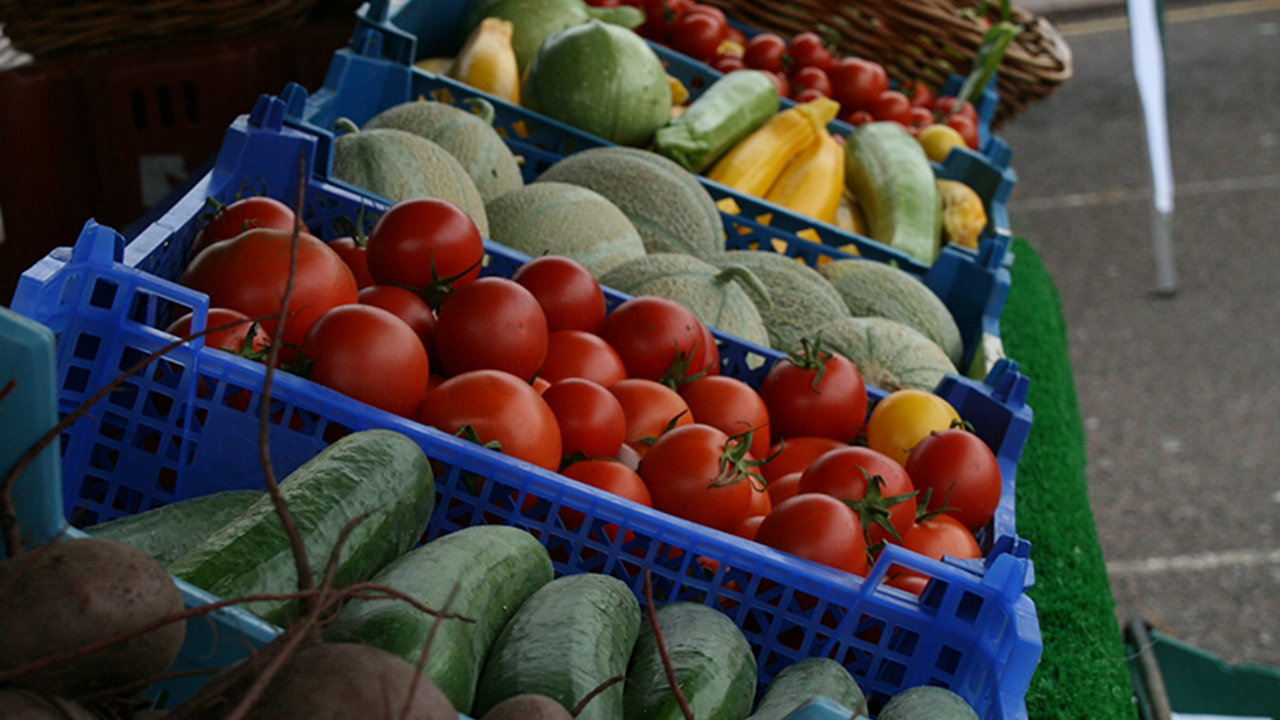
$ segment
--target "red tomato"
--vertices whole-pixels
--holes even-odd
[[[445,375],[450,376],[477,369],[494,369],[506,371],[529,382],[542,366],[547,353],[548,335],[545,315],[533,294],[516,282],[501,277],[486,277],[457,289],[446,297],[439,309],[434,345]]]
[[[798,494],[818,493],[832,496],[857,503],[860,522],[866,530],[868,546],[884,540],[899,543],[915,520],[917,505],[915,490],[907,473],[893,460],[873,450],[857,446],[850,446],[829,452],[814,460],[802,474],[798,487]],[[879,487],[874,487],[876,478],[880,478]]]
[[[254,331],[253,341],[248,349],[250,353],[266,352],[270,347],[271,339],[262,329],[260,324],[249,322],[249,317],[237,311],[225,308],[208,308],[206,315],[205,330],[235,323],[240,323],[224,329],[208,332],[202,336],[205,347],[214,348],[241,355],[251,327]],[[169,325],[165,332],[184,338],[189,337],[193,313],[187,313]]]
[[[647,507],[653,507],[652,501],[649,491],[638,474],[632,469],[617,461],[600,459],[575,462],[560,472],[564,476],[590,486],[613,494]],[[585,519],[582,512],[566,508],[560,511],[560,517],[566,528],[576,530]],[[615,537],[618,527],[611,524],[604,528],[611,541]]]
[[[371,305],[351,304],[334,308],[321,315],[309,328],[302,344],[302,354],[313,362],[308,376],[312,381],[340,392],[354,399],[400,416],[412,417],[417,411],[428,386],[429,361],[422,343],[412,328],[391,312]]]
[[[716,20],[720,25],[725,25],[727,34],[728,22],[727,17],[721,9],[713,5],[698,3],[694,3],[685,14],[687,15],[704,14],[709,16]]]
[[[804,436],[796,436],[773,444],[766,457],[773,459],[761,466],[761,473],[770,484],[776,479],[793,472],[802,472],[816,458],[827,452],[848,446],[848,444],[828,437]]]
[[[433,309],[438,309],[441,298],[451,291],[474,281],[478,277],[484,252],[482,239],[473,221],[457,206],[442,200],[423,197],[396,203],[381,216],[370,233],[367,244],[367,260],[371,277],[379,284],[399,285],[421,292]]]
[[[752,480],[736,457],[728,436],[723,432],[708,425],[695,423],[673,429],[658,438],[640,461],[639,473],[649,490],[656,510],[732,534],[746,518],[751,504]]]
[[[786,40],[776,34],[767,32],[755,35],[745,43],[744,61],[749,68],[768,71],[776,73],[783,71],[783,57],[787,49]]]
[[[835,62],[828,72],[833,89],[832,96],[841,106],[843,112],[848,113],[859,110],[869,110],[874,101],[885,91],[889,89],[889,81],[886,71],[879,63],[855,57],[845,57]]]
[[[768,514],[772,509],[772,498],[765,487],[761,486],[753,480],[752,485],[751,500],[748,511],[748,518],[753,517],[762,517]]]
[[[746,68],[743,58],[727,55],[713,59],[711,65],[714,69],[725,74]]]
[[[561,434],[562,455],[569,456],[579,452],[589,458],[609,458],[617,453],[625,438],[627,426],[623,408],[615,396],[602,386],[591,381],[578,378],[567,378],[553,383],[542,393],[542,397],[555,414]]]
[[[530,385],[542,396],[545,392],[551,386],[551,382],[540,376],[537,376],[532,379]]]
[[[645,12],[646,21],[635,31],[642,37],[666,44],[670,42],[671,32],[679,20],[685,15],[692,5],[692,0],[644,0],[642,8]]]
[[[874,122],[874,118],[866,110],[857,110],[847,113],[842,113],[839,119],[844,122],[855,127],[861,125]]]
[[[768,412],[759,394],[748,384],[735,378],[717,375],[703,377],[680,386],[679,393],[690,409],[694,422],[711,425],[731,436],[741,435],[749,430],[753,433],[749,451],[754,458],[762,460],[767,458],[770,445],[770,434]]]
[[[690,10],[675,24],[671,31],[670,42],[672,48],[700,61],[707,61],[714,57],[719,46],[727,38],[727,24],[707,12],[697,12]]]
[[[926,511],[938,510],[945,501],[956,512],[948,513],[975,534],[990,522],[1000,501],[1003,483],[996,456],[981,438],[966,430],[952,429],[933,433],[920,440],[907,457],[905,468],[914,485],[923,495],[926,490],[932,490]]]
[[[797,495],[779,504],[765,517],[756,534],[755,541],[767,546],[856,575],[865,575],[867,571],[866,547],[861,525],[855,513],[842,502],[827,495]]]
[[[961,418],[952,406],[942,397],[921,390],[908,388],[892,392],[876,404],[867,420],[866,428],[867,446],[893,459],[904,466],[909,453],[916,444],[933,432],[947,430],[960,422]]]
[[[552,410],[528,382],[508,373],[497,370],[476,370],[450,377],[425,396],[417,421],[455,436],[469,426],[481,444],[498,441],[502,453],[528,462],[554,472],[558,469],[561,459],[561,441],[557,420]]]
[[[807,67],[814,67],[826,70],[833,66],[833,59],[831,53],[824,45],[820,36],[813,32],[803,32],[793,36],[787,45],[786,55],[791,58],[791,64],[788,69],[790,74],[794,75],[799,69]]]
[[[745,49],[747,42],[744,33],[731,25],[729,25],[727,31],[727,40],[734,42]]]
[[[767,491],[769,495],[771,506],[775,506],[798,494],[798,484],[802,474],[799,470],[786,474],[768,483]]]
[[[798,104],[804,104],[827,96],[823,95],[818,89],[809,88],[796,93],[792,99]]]
[[[434,336],[437,323],[436,315],[422,298],[413,292],[400,287],[385,285],[375,285],[360,290],[358,294],[359,303],[379,307],[394,314],[407,323],[420,339],[429,357],[434,354]]]
[[[754,541],[758,532],[758,529],[765,519],[765,515],[756,515],[746,518],[740,526],[733,532],[737,536],[747,540]]]
[[[937,96],[933,101],[932,109],[938,122],[943,122],[954,114],[968,116],[976,125],[979,119],[976,109],[968,100],[957,107],[958,97],[949,96]]]
[[[762,71],[773,81],[778,91],[780,97],[791,97],[791,85],[789,79],[784,73],[780,72]]]
[[[248,230],[257,228],[293,231],[295,220],[295,213],[288,205],[267,196],[250,196],[216,208],[213,216],[194,240],[189,256],[194,259],[201,251],[216,242],[233,238]],[[303,222],[299,228],[302,233],[310,233]]]
[[[593,274],[577,260],[561,256],[547,255],[532,259],[516,270],[510,278],[530,291],[543,309],[549,332],[567,329],[598,333],[606,315],[606,304],[600,284]]]
[[[618,352],[626,368],[628,377],[659,380],[669,375],[678,378],[695,374],[702,365],[705,350],[703,346],[701,324],[689,309],[675,301],[655,296],[637,296],[621,303],[606,317],[599,334]]]
[[[906,126],[911,123],[911,102],[909,98],[900,92],[893,90],[886,90],[880,94],[868,109],[875,119],[881,121],[894,121]]]
[[[575,377],[591,380],[607,388],[617,382],[627,378],[626,370],[621,357],[602,337],[579,330],[562,330],[549,333],[546,357],[539,375],[553,383],[564,378]]]
[[[693,420],[687,404],[674,390],[658,382],[640,378],[630,378],[608,386],[608,390],[618,399],[623,408],[627,426],[625,442],[642,457],[647,453],[650,443],[664,434],[669,426],[677,427],[692,424]]]
[[[917,106],[912,106],[910,110],[908,127],[913,135],[918,135],[920,131],[934,123],[931,111],[925,107]]]
[[[978,130],[976,122],[964,115],[956,114],[946,120],[945,124],[958,131],[968,147],[973,150],[977,150],[980,142]]]
[[[924,83],[918,80],[906,83],[902,87],[902,92],[910,98],[913,107],[920,107],[931,110],[934,102],[934,92]]]
[[[915,523],[905,536],[903,544],[907,549],[936,560],[942,560],[945,555],[960,559],[978,559],[982,557],[980,547],[971,532],[956,519],[945,513],[926,520]],[[890,567],[886,574],[888,585],[920,594],[927,585],[928,579],[923,575],[895,565]]]
[[[719,347],[709,327],[700,322],[702,338],[701,345],[703,352],[703,364],[698,370],[706,376],[720,375],[720,364]]]
[[[367,246],[356,242],[353,237],[343,237],[330,242],[329,246],[339,255],[351,270],[356,280],[358,289],[362,289],[376,284],[369,273],[367,258]]]
[[[193,260],[181,277],[180,284],[210,295],[210,306],[234,309],[250,317],[260,317],[279,313],[289,274],[292,240],[291,232],[266,229],[256,229],[208,247]],[[323,242],[307,233],[298,237],[297,263],[288,308],[290,312],[280,342],[299,345],[312,322],[330,308],[358,302],[356,281],[350,270],[337,254]],[[263,330],[270,336],[276,336],[276,319],[262,320]]]
[[[830,97],[832,93],[832,84],[825,70],[815,66],[806,66],[794,71],[790,77],[793,88],[798,93],[805,90],[815,90],[824,97]],[[797,102],[805,102],[797,96]]]
[[[767,407],[774,437],[822,436],[850,443],[860,431],[866,418],[867,396],[864,382],[856,366],[844,356],[806,343],[805,350],[778,361],[763,380],[759,391]]]

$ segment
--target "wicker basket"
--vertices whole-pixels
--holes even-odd
[[[919,79],[936,89],[951,73],[967,75],[988,23],[1000,20],[998,3],[992,3],[985,18],[961,10],[978,7],[975,0],[837,0],[706,0],[722,8],[729,17],[787,37],[799,32],[816,30],[834,44],[841,54],[863,57],[881,63],[891,77],[902,82]],[[1025,110],[1028,103],[1048,96],[1072,75],[1071,50],[1050,22],[1013,6],[1010,19],[1025,28],[1010,46],[999,70],[998,82],[1001,101],[993,124],[997,126]]]
[[[6,23],[6,32],[16,47],[41,59],[98,51],[148,48],[188,41],[221,38],[267,31],[286,31],[302,25],[319,0],[0,0],[0,23]]]

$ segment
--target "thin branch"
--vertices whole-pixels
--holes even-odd
[[[434,618],[424,643],[423,650],[416,664],[414,676],[407,693],[400,715],[398,720],[408,720],[412,709],[412,702],[417,692],[430,651],[440,625],[444,619],[442,615],[448,612],[459,591],[461,583],[456,581],[442,608],[442,613]]]
[[[583,697],[570,713],[575,718],[580,714],[593,699],[614,685],[627,679],[625,675],[620,675],[607,679]]]
[[[303,643],[311,640],[311,633],[319,623],[319,612],[311,612],[290,628],[296,632],[285,640],[274,655],[262,669],[233,711],[226,716],[224,720],[243,720],[256,704],[278,672],[293,656]]]
[[[680,708],[686,720],[695,720],[694,715],[678,684],[674,669],[666,649],[660,627],[657,621],[652,591],[651,571],[646,569],[644,575],[644,591],[648,618],[654,633],[656,643],[669,684]]]

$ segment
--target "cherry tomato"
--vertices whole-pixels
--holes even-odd
[[[351,270],[356,280],[359,290],[376,284],[369,272],[367,258],[367,246],[356,242],[354,238],[348,236],[331,241],[329,245],[343,260]]]
[[[351,304],[333,308],[322,315],[309,327],[302,344],[302,354],[312,361],[309,377],[312,381],[340,392],[354,399],[403,417],[414,417],[426,392],[429,372],[429,360],[419,337],[409,325],[389,311],[371,305]]]
[[[866,431],[868,447],[882,453],[904,466],[912,447],[932,432],[947,430],[961,421],[959,415],[945,399],[931,393],[914,389],[902,389],[891,393],[877,403],[867,420]]]
[[[546,357],[538,375],[552,382],[571,377],[585,378],[606,387],[627,378],[626,370],[621,357],[602,337],[579,330],[562,330],[549,333]]]
[[[368,267],[372,278],[379,284],[398,285],[422,292],[429,305],[438,310],[441,299],[451,291],[475,281],[478,276],[484,252],[482,239],[473,221],[456,205],[442,200],[424,197],[403,201],[394,205],[381,216],[370,233],[367,245]]]
[[[799,481],[802,475],[801,471],[796,471],[785,474],[768,483],[767,491],[769,495],[771,506],[775,506],[798,494]]]
[[[747,68],[743,58],[726,55],[714,59],[711,64],[714,69],[725,74]]]
[[[542,397],[555,414],[560,431],[563,455],[569,456],[579,452],[589,458],[606,458],[615,455],[624,441],[626,433],[626,420],[621,402],[604,387],[591,381],[578,378],[567,378],[553,383],[542,393]]]
[[[625,442],[642,457],[646,454],[651,443],[664,434],[672,426],[677,427],[694,424],[687,403],[674,390],[658,382],[640,378],[630,378],[608,386],[608,390],[617,398],[622,405],[627,425]]]
[[[618,352],[627,370],[627,377],[660,380],[669,374],[677,378],[695,374],[702,365],[705,352],[700,323],[690,310],[678,302],[658,296],[637,296],[621,303],[606,317],[599,334]]]
[[[255,229],[209,246],[194,259],[180,278],[180,284],[210,295],[210,306],[234,309],[250,317],[278,314],[289,275],[292,233],[280,230]],[[308,234],[298,236],[297,259],[284,333],[280,335],[281,342],[299,346],[311,323],[330,308],[358,302],[356,281],[350,270],[338,255],[322,241]],[[276,318],[262,320],[262,328],[270,336],[276,336]]]
[[[707,425],[694,423],[673,429],[659,437],[640,461],[639,474],[649,489],[655,509],[709,527],[731,533],[741,525],[751,504],[752,480],[732,459],[734,450],[726,433]]]
[[[842,114],[839,119],[844,122],[855,127],[861,125],[874,122],[874,118],[866,110],[857,110],[851,112]]]
[[[956,114],[946,120],[945,124],[959,132],[965,142],[966,146],[973,150],[977,150],[980,142],[979,135],[976,122],[964,115]]]
[[[819,35],[813,32],[803,32],[793,36],[787,45],[786,55],[791,58],[791,64],[788,69],[790,74],[794,75],[800,68],[813,67],[826,70],[833,66],[833,59],[831,53],[824,45]]]
[[[262,329],[260,324],[254,325],[245,314],[226,308],[209,308],[206,313],[205,329],[214,328],[235,322],[244,321],[237,325],[221,330],[212,331],[202,336],[205,347],[218,349],[240,355],[244,349],[245,341],[249,336],[250,328],[254,330],[253,342],[248,349],[251,353],[263,352],[269,349],[271,339]],[[170,324],[166,330],[170,334],[184,338],[189,336],[193,314],[187,313]]]
[[[805,66],[793,72],[790,77],[793,88],[798,93],[805,90],[816,90],[822,97],[830,97],[832,93],[832,85],[826,71],[816,66]],[[796,102],[804,102],[797,95]]]
[[[982,557],[980,547],[971,532],[956,519],[945,513],[914,524],[904,538],[903,546],[923,556],[941,561],[945,555],[960,559],[978,559]],[[886,572],[887,584],[919,595],[927,585],[928,579],[922,574],[894,565]]]
[[[421,297],[412,292],[400,287],[384,285],[375,285],[358,291],[359,303],[379,307],[392,313],[407,323],[419,337],[429,357],[434,354],[434,336],[437,323],[436,315]]]
[[[799,481],[797,494],[820,493],[856,503],[860,521],[867,534],[868,546],[885,540],[899,544],[915,520],[917,507],[916,490],[904,469],[894,461],[875,451],[864,447],[850,446],[829,452],[814,460],[803,473]]]
[[[760,394],[767,406],[773,437],[821,436],[844,442],[851,442],[860,431],[866,416],[867,396],[864,382],[856,366],[842,355],[806,344],[807,349],[777,361],[760,385]]]
[[[751,442],[749,451],[755,459],[766,459],[770,444],[770,434],[768,412],[759,394],[748,384],[735,378],[717,375],[703,377],[680,386],[678,391],[690,409],[694,422],[710,425],[719,429],[732,437],[751,431]]]
[[[845,57],[835,62],[827,72],[833,88],[832,96],[841,106],[843,112],[848,113],[860,110],[869,110],[880,94],[889,89],[889,82],[887,73],[879,63],[855,57]]]
[[[710,16],[726,28],[727,35],[728,19],[724,12],[719,8],[713,5],[698,3],[694,3],[686,13],[686,16],[690,15],[703,14]]]
[[[577,461],[560,471],[564,476],[600,490],[605,491],[647,507],[653,507],[652,500],[648,489],[638,474],[632,469],[620,462],[603,459]],[[583,513],[567,508],[560,510],[560,517],[566,528],[576,530],[585,519]],[[615,537],[618,529],[616,525],[605,525],[605,531],[611,541]]]
[[[902,92],[910,98],[913,107],[920,107],[931,110],[934,102],[934,93],[926,84],[918,80],[905,83],[902,87]]]
[[[787,49],[787,42],[777,34],[767,32],[758,34],[749,39],[745,45],[744,58],[745,65],[750,68],[778,73],[783,71],[783,57]]]
[[[558,469],[561,459],[561,440],[557,420],[552,410],[527,381],[502,371],[485,369],[467,372],[448,378],[424,397],[417,421],[452,435],[457,435],[469,426],[481,444],[498,441],[502,453],[528,462],[554,472]]]
[[[822,94],[819,90],[813,88],[809,88],[801,91],[794,95],[793,100],[798,104],[804,104],[827,96]]]
[[[957,107],[958,97],[949,96],[937,96],[933,102],[932,109],[938,122],[943,122],[954,114],[964,115],[970,118],[976,124],[980,121],[974,105],[967,101]]]
[[[288,205],[267,196],[249,196],[217,208],[213,216],[197,236],[190,251],[190,257],[194,259],[201,251],[216,242],[233,238],[250,229],[261,228],[292,232],[295,221],[295,213]],[[300,232],[310,233],[304,222],[300,227]]]
[[[606,304],[600,284],[593,274],[577,260],[562,256],[546,255],[529,260],[512,274],[511,279],[530,291],[544,311],[549,333],[569,328],[597,334],[606,316]]]
[[[746,49],[747,41],[743,32],[732,25],[728,25],[727,34],[727,39]]]
[[[876,120],[897,122],[905,126],[909,125],[911,121],[911,103],[909,98],[900,92],[893,90],[886,90],[880,94],[870,107],[869,111]]]
[[[707,61],[714,57],[718,48],[727,36],[727,26],[724,21],[707,12],[689,11],[672,27],[670,42],[672,48],[700,61]]]
[[[790,97],[792,93],[791,88],[791,84],[786,74],[781,72],[762,71],[773,81],[778,91],[780,97]]]
[[[910,110],[908,127],[911,131],[913,135],[918,135],[920,131],[934,123],[931,111],[924,107],[918,106],[912,106]]]
[[[975,534],[990,522],[1000,501],[1003,483],[997,458],[985,442],[972,433],[962,429],[951,429],[933,433],[920,440],[907,457],[905,469],[917,489],[924,493],[926,489],[932,490],[927,510],[937,511],[945,501],[956,512],[948,513]]]
[[[457,289],[445,298],[439,309],[435,338],[435,346],[444,374],[450,376],[477,369],[494,369],[506,371],[529,382],[543,365],[547,353],[548,335],[545,315],[533,294],[516,282],[502,277],[486,277]]]
[[[792,497],[778,505],[765,517],[756,534],[755,541],[767,546],[856,575],[866,575],[867,569],[866,544],[860,523],[855,513],[841,501],[827,495],[811,494]]]

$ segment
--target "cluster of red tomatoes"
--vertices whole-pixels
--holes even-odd
[[[944,400],[927,392],[899,391],[879,402],[868,418],[868,398],[861,374],[849,359],[813,344],[775,364],[758,388],[720,373],[719,350],[709,329],[680,303],[651,295],[631,298],[609,311],[597,279],[580,262],[549,255],[526,262],[510,278],[479,275],[485,248],[472,220],[450,202],[423,198],[398,203],[381,215],[364,244],[347,237],[327,244],[301,231],[284,329],[276,323],[290,267],[293,213],[281,203],[257,196],[230,204],[203,230],[180,282],[210,295],[209,327],[240,319],[241,323],[204,339],[207,345],[259,357],[279,332],[287,367],[348,396],[670,514],[861,575],[880,542],[897,542],[930,556],[979,557],[972,533],[989,522],[1000,496],[1001,476],[993,454],[977,436],[952,427],[960,418]],[[930,511],[945,499],[953,512],[928,517],[919,492],[931,491]],[[561,517],[570,528],[582,523],[581,515],[565,510]],[[190,330],[186,317],[169,329],[184,337]],[[909,587],[910,573],[894,578]]]

